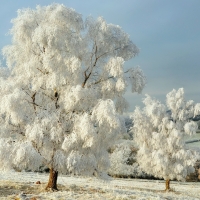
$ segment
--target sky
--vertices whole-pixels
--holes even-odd
[[[7,34],[12,25],[9,21],[17,16],[17,10],[28,7],[34,9],[38,5],[45,6],[55,2],[63,4],[68,7],[73,8],[84,17],[91,15],[95,18],[102,16],[109,23],[119,25],[125,32],[129,34],[132,41],[140,50],[139,55],[125,63],[125,68],[140,66],[144,73],[147,79],[147,83],[141,95],[134,94],[128,89],[125,96],[129,103],[129,112],[133,112],[135,106],[143,106],[142,101],[146,94],[147,94],[165,103],[165,98],[167,93],[174,89],[184,88],[186,101],[192,99],[196,103],[200,102],[200,13],[200,0],[111,0],[56,0],[53,1],[49,0],[19,0],[15,1],[11,0],[7,0],[0,3],[0,50],[6,45],[11,44],[11,36]]]

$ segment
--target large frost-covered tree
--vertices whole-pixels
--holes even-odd
[[[185,147],[184,136],[195,134],[197,129],[197,124],[191,119],[200,112],[200,104],[195,105],[193,101],[185,101],[183,88],[180,88],[178,91],[174,90],[167,94],[166,99],[166,106],[158,101],[147,95],[143,102],[145,106],[143,110],[136,108],[134,112],[134,127],[133,125],[134,138],[139,148],[137,156],[137,161],[144,171],[155,176],[166,180],[166,190],[170,190],[170,180],[175,179],[180,180],[184,180],[188,174],[194,170],[193,167],[197,159],[197,154]]]
[[[82,16],[74,10],[59,4],[53,4],[45,7],[38,6],[35,10],[29,9],[18,10],[18,16],[12,20],[13,26],[10,32],[13,38],[11,45],[4,47],[3,52],[8,68],[1,68],[0,89],[1,94],[0,105],[1,120],[0,158],[5,161],[0,163],[1,168],[35,169],[42,165],[48,166],[50,170],[49,181],[46,188],[57,189],[57,180],[58,172],[102,176],[109,166],[109,158],[107,150],[117,138],[117,134],[124,131],[124,122],[118,113],[122,113],[127,107],[127,103],[123,96],[129,83],[131,84],[132,92],[141,92],[145,84],[145,79],[140,67],[124,70],[124,62],[132,58],[138,53],[138,49],[132,42],[127,34],[118,26],[108,23],[101,17],[96,20],[89,16],[84,22]]]

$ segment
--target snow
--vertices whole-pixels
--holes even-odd
[[[138,199],[142,200],[151,199],[155,199],[159,200],[164,199],[172,200],[176,199],[185,200],[195,200],[200,199],[200,183],[194,182],[180,182],[172,181],[171,184],[172,192],[164,192],[165,182],[161,180],[130,179],[113,179],[106,181],[94,178],[76,177],[72,177],[64,175],[60,175],[58,179],[58,187],[61,188],[59,192],[46,192],[42,189],[45,185],[48,179],[48,174],[43,173],[23,172],[15,172],[0,172],[0,199],[4,200],[15,199],[24,199],[28,200],[32,199],[41,200],[46,200],[53,199],[51,200],[64,199],[70,200],[79,199],[110,199],[114,200],[131,199]],[[27,190],[27,186],[31,188],[30,192],[26,192]],[[39,185],[34,184],[39,181],[43,184]],[[10,189],[12,189],[11,193],[5,191]],[[34,191],[38,191],[35,194]]]

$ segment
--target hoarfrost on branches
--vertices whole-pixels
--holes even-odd
[[[12,20],[13,26],[10,32],[13,38],[11,45],[4,47],[3,54],[6,59],[9,74],[1,69],[1,98],[0,102],[1,122],[1,137],[0,141],[5,147],[1,153],[1,158],[10,145],[12,145],[10,152],[16,158],[8,157],[6,165],[13,167],[34,169],[42,163],[55,171],[68,172],[76,174],[101,174],[109,168],[108,148],[116,139],[123,126],[123,122],[118,113],[124,111],[127,107],[127,103],[123,96],[129,83],[131,83],[133,92],[140,92],[145,84],[145,77],[139,68],[124,70],[124,62],[138,54],[138,48],[133,44],[128,35],[119,26],[108,24],[101,16],[96,20],[89,16],[84,22],[82,16],[74,10],[59,4],[53,4],[45,7],[37,6],[36,10],[28,9],[18,10],[18,16]],[[5,164],[1,162],[0,167]],[[20,143],[20,148],[16,150]]]
[[[190,135],[195,134],[198,127],[196,123],[190,120],[197,114],[198,103],[195,105],[193,101],[186,101],[184,98],[184,91],[182,87],[178,90],[173,90],[167,94],[166,99],[166,105],[163,104],[147,95],[143,102],[145,106],[143,110],[136,108],[134,112],[134,125],[133,127],[134,137],[139,149],[137,156],[137,161],[144,171],[157,177],[162,178],[166,180],[171,180],[175,179],[180,180],[184,180],[188,174],[194,171],[193,167],[198,157],[196,153],[191,150],[186,149],[184,141],[184,135]]]

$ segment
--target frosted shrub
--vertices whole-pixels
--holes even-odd
[[[108,170],[109,175],[116,177],[147,177],[147,174],[142,171],[137,162],[136,159],[137,150],[135,142],[133,140],[132,128],[133,124],[133,120],[131,115],[127,113],[122,115],[123,120],[124,118],[125,123],[125,127],[127,131],[123,133],[121,133],[121,138],[115,145],[110,148],[110,165],[109,172]]]
[[[7,62],[8,71],[1,69],[0,74],[1,91],[0,108],[1,135],[0,143],[4,143],[0,157],[3,159],[11,145],[10,156],[6,157],[7,161],[0,163],[1,168],[15,167],[24,168],[28,167],[34,170],[41,165],[47,166],[50,170],[50,176],[47,188],[58,189],[56,184],[58,172],[75,174],[104,176],[110,165],[107,149],[117,140],[119,133],[123,131],[124,123],[117,112],[123,112],[127,107],[127,103],[123,96],[129,83],[133,92],[140,92],[145,84],[145,78],[140,68],[124,70],[124,62],[138,54],[138,48],[133,44],[128,35],[118,26],[108,23],[101,17],[95,19],[88,17],[84,22],[81,15],[74,10],[59,4],[53,4],[45,7],[37,6],[36,10],[26,9],[18,10],[18,16],[12,20],[13,26],[10,32],[12,36],[12,44],[3,48],[4,56]]]
[[[108,170],[109,175],[117,177],[145,177],[146,175],[141,169],[139,166],[139,165],[136,160],[137,148],[135,148],[135,145],[132,140],[121,140],[119,143],[114,146],[112,151],[110,155],[110,159],[111,165],[109,171]]]
[[[166,105],[163,104],[147,95],[143,102],[145,106],[142,110],[140,108],[136,108],[134,112],[134,126],[133,128],[135,141],[139,148],[137,156],[137,160],[142,169],[146,172],[160,178],[164,178],[166,181],[166,190],[170,189],[169,186],[169,181],[173,179],[184,180],[188,174],[194,171],[194,165],[197,159],[197,154],[190,150],[186,149],[183,137],[186,135],[191,135],[196,133],[197,128],[197,124],[191,120],[200,110],[197,103],[196,106],[193,101],[185,101],[184,96],[184,91],[181,87],[178,91],[174,90],[167,94],[166,99]]]

